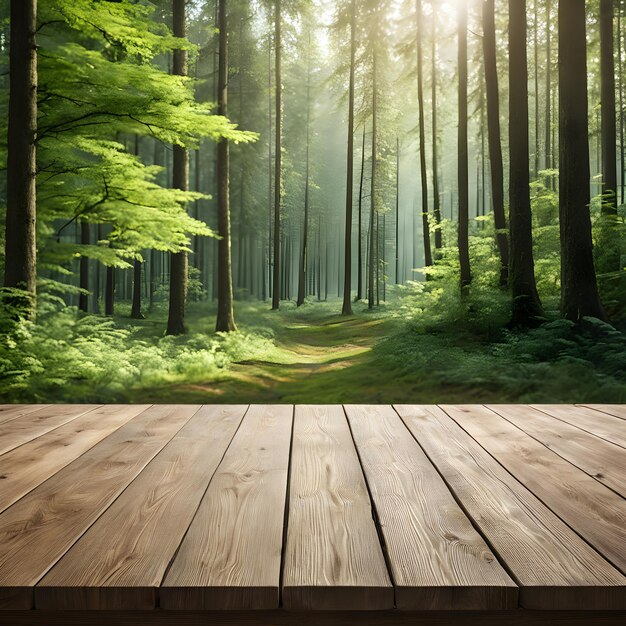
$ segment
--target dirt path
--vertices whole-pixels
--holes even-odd
[[[268,360],[250,360],[232,364],[218,379],[199,384],[181,385],[169,390],[169,394],[188,402],[305,403],[354,401],[356,387],[361,388],[370,382],[375,386],[379,375],[371,359],[371,349],[388,331],[392,322],[387,318],[365,314],[347,318],[323,311],[315,315],[292,312],[275,314],[270,320],[275,334],[275,342],[281,353],[280,362]]]

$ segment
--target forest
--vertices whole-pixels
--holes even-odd
[[[0,0],[0,224],[0,399],[4,402],[570,402],[626,402],[626,160],[625,156],[626,0],[42,0]]]

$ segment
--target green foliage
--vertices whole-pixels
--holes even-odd
[[[60,298],[45,295],[39,299],[37,324],[15,317],[15,306],[4,303],[0,307],[0,400],[16,402],[59,401],[83,402],[98,401],[128,401],[138,389],[149,387],[163,387],[180,382],[190,383],[218,379],[230,362],[276,353],[272,341],[264,336],[242,332],[213,336],[203,332],[195,332],[183,337],[144,337],[139,326],[124,326],[112,320],[94,316],[78,316],[75,308],[65,306]]]

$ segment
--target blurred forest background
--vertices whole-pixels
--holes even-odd
[[[39,0],[0,0],[1,211],[0,400],[7,402],[203,401],[208,402],[626,402],[625,139],[626,0]]]

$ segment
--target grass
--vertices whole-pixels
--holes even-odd
[[[140,321],[130,320],[128,303],[118,304],[115,319],[76,316],[76,310],[51,306],[39,316],[38,323],[21,326],[13,344],[0,345],[0,377],[4,382],[0,400],[12,402],[311,403],[626,402],[626,334],[592,319],[576,327],[554,314],[552,321],[528,333],[507,332],[508,301],[506,295],[482,299],[479,291],[469,307],[450,294],[455,290],[424,289],[420,285],[393,295],[389,303],[369,312],[365,303],[356,303],[352,317],[340,316],[340,300],[308,303],[297,309],[293,303],[283,302],[280,311],[271,311],[267,303],[236,302],[238,333],[214,334],[214,310],[209,303],[194,303],[188,307],[188,335],[165,338],[166,310],[162,304]]]

